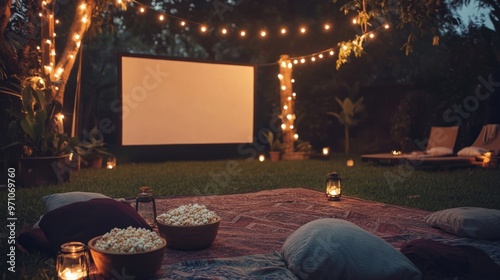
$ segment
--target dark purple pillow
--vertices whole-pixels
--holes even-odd
[[[148,224],[135,210],[128,202],[120,202],[113,199],[105,198],[98,198],[82,202],[76,202],[50,211],[44,215],[39,224],[49,242],[51,250],[53,254],[57,253],[61,245],[67,242],[74,241],[79,241],[87,244],[89,240],[97,236],[104,234],[114,228],[125,228],[130,227],[152,229]]]
[[[39,228],[32,229],[28,229],[24,230],[22,229],[17,237],[17,243],[21,248],[30,253],[37,251],[46,253],[50,253],[50,245],[43,231]]]

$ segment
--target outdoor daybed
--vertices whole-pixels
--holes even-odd
[[[455,154],[453,150],[455,143],[458,130],[458,126],[450,127],[432,127],[428,144],[425,151],[414,152],[407,154],[395,154],[391,153],[371,154],[361,155],[362,161],[370,161],[382,164],[403,164],[408,163],[415,167],[429,168],[442,167],[470,167],[482,165],[485,152],[491,151],[491,157],[496,160],[500,154],[500,124],[486,124],[482,129],[478,136],[471,146],[465,147],[461,149]]]
[[[173,198],[157,199],[158,214],[188,203],[204,204],[221,217],[219,233],[215,241],[209,248],[196,251],[179,251],[168,249],[165,253],[162,266],[153,279],[423,279],[441,279],[452,276],[460,276],[456,279],[500,279],[500,211],[480,208],[456,208],[432,213],[427,211],[346,197],[336,202],[328,201],[323,192],[302,188],[285,188],[244,194],[177,197]],[[137,225],[144,223],[127,203],[132,201],[121,202],[92,193],[66,193],[47,196],[44,200],[50,210],[41,219],[39,228],[27,230],[18,237],[18,243],[26,250],[54,250],[60,243],[70,240],[88,241],[92,236],[104,233],[117,223],[126,223]],[[122,211],[121,215],[112,219],[106,213]],[[102,279],[94,267],[91,279]],[[87,211],[81,212],[83,206]]]

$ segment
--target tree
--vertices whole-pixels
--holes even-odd
[[[335,116],[338,120],[340,124],[344,126],[345,146],[345,154],[349,153],[350,134],[349,131],[350,127],[356,125],[360,122],[359,115],[365,111],[364,103],[364,98],[362,97],[353,102],[350,97],[346,97],[343,101],[339,98],[335,97],[336,102],[339,104],[341,109],[340,112],[327,112],[328,116],[329,115]],[[350,92],[350,96],[354,96],[353,97],[359,93],[359,83],[357,83],[351,87],[347,86]]]

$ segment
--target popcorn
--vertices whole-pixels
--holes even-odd
[[[155,232],[142,228],[129,227],[125,229],[114,228],[96,241],[94,247],[99,250],[116,253],[135,253],[149,251],[160,247],[163,245],[163,241]]]
[[[158,221],[163,224],[178,226],[190,226],[203,225],[212,223],[216,222],[218,218],[217,214],[213,211],[208,210],[205,205],[191,204],[183,205],[175,209],[170,210],[166,213],[161,214],[157,218]]]

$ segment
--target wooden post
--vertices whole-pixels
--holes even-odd
[[[295,119],[294,106],[295,96],[293,95],[292,80],[292,73],[293,65],[288,55],[281,55],[279,60],[280,76],[279,75],[280,83],[280,96],[281,114],[283,137],[283,142],[285,146],[284,154],[288,154],[294,152],[294,136],[296,133],[296,129],[294,123]]]

